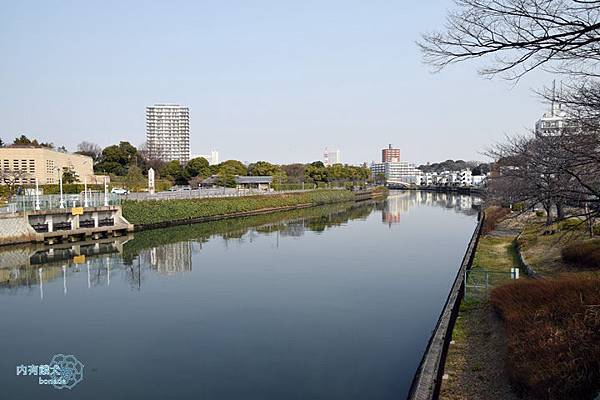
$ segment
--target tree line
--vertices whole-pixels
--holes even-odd
[[[588,221],[591,235],[593,222],[600,212],[600,2],[578,0],[455,0],[455,6],[448,14],[444,29],[423,36],[419,43],[425,61],[438,71],[451,64],[476,59],[488,62],[479,72],[489,77],[499,76],[517,83],[532,70],[541,69],[552,72],[563,80],[563,88],[557,95],[554,90],[543,88],[537,92],[542,99],[562,106],[558,111],[563,125],[513,136],[489,149],[486,153],[495,160],[489,184],[491,195],[496,199],[528,209],[541,205],[546,210],[547,224],[570,215],[582,217]]]

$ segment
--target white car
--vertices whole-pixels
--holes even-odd
[[[123,195],[125,195],[129,193],[129,191],[123,188],[112,188],[111,191],[112,194]]]

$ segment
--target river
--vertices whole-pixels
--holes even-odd
[[[25,246],[0,249],[0,302],[2,353],[0,360],[0,398],[5,399],[278,399],[404,399],[446,298],[477,221],[473,197],[416,191],[392,192],[386,201],[357,205],[344,204],[150,231],[81,246]],[[75,386],[61,389],[40,382],[41,369],[57,354],[73,355],[84,367],[68,380]]]

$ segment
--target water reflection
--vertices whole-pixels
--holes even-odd
[[[454,210],[456,212],[468,215],[476,215],[482,200],[478,197],[459,194],[453,194],[425,191],[402,191],[400,192],[392,192],[385,203],[382,212],[382,222],[390,225],[400,223],[402,214],[408,213],[411,208],[420,205],[441,207]]]
[[[386,201],[357,204],[342,204],[142,232],[129,237],[89,243],[3,248],[0,252],[0,311],[10,323],[3,324],[2,333],[11,344],[4,349],[0,369],[8,371],[26,360],[45,360],[59,352],[74,354],[86,364],[87,375],[73,396],[92,400],[109,398],[180,399],[205,398],[231,400],[249,397],[264,399],[397,399],[405,395],[451,285],[476,222],[471,198],[433,193],[393,192]],[[14,374],[3,376],[3,396],[12,399],[63,399],[66,393],[18,378]],[[386,219],[402,223],[388,226]],[[432,242],[437,251],[429,251]]]
[[[193,255],[202,250],[203,244],[211,240],[221,240],[227,246],[233,241],[237,243],[251,243],[262,235],[273,236],[273,247],[278,248],[280,236],[295,238],[305,235],[307,231],[318,233],[356,219],[366,219],[372,212],[381,212],[381,221],[389,225],[401,223],[401,216],[417,206],[438,206],[468,215],[476,215],[479,198],[469,196],[430,192],[409,191],[399,192],[392,191],[386,201],[331,205],[299,210],[221,221],[217,221],[142,232],[128,236],[85,243],[12,247],[0,252],[0,292],[16,293],[20,289],[31,291],[37,287],[43,300],[43,286],[45,282],[63,279],[63,292],[66,296],[69,290],[68,279],[74,274],[87,273],[87,288],[108,287],[112,278],[126,281],[132,289],[141,289],[147,273],[156,273],[166,276],[192,271]]]

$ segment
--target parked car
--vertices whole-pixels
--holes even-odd
[[[130,192],[126,189],[122,188],[117,188],[113,187],[111,190],[111,193],[114,194],[121,195],[125,195],[129,193]]]

